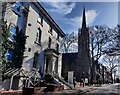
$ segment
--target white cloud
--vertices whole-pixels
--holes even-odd
[[[47,4],[53,7],[54,8],[47,10],[54,13],[58,13],[62,15],[64,15],[70,13],[71,13],[71,12],[75,5],[75,3],[71,3],[69,4],[66,2],[46,2],[46,4]]]
[[[87,23],[88,25],[93,23],[95,20],[98,13],[97,14],[96,10],[88,10],[86,13],[86,17]]]
[[[56,19],[54,20],[57,20],[66,24],[73,26],[73,27],[69,29],[71,33],[72,32],[77,32],[79,27],[80,28],[81,28],[82,22],[82,15],[71,18],[66,18],[65,15],[69,13],[72,13],[70,12],[74,9],[72,8],[75,8],[75,2],[69,2],[69,5],[68,2],[46,2],[44,3],[53,7],[47,10],[52,13],[54,18]],[[99,13],[95,10],[86,10],[86,21],[87,25],[88,25],[92,24],[95,20],[98,14]]]
[[[69,18],[63,18],[65,21],[65,23],[70,24],[77,28],[80,28],[82,24],[82,16],[80,16],[76,17],[67,19]],[[96,11],[97,10],[87,10],[86,13],[86,21],[87,25],[88,25],[92,24],[95,20],[98,14]]]

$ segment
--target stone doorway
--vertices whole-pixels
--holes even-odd
[[[44,69],[45,73],[44,71],[45,74],[49,74],[53,76],[53,75],[58,73],[58,56],[59,52],[58,54],[55,50],[51,49],[47,49],[45,55],[45,65]]]

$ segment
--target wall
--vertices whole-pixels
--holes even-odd
[[[22,4],[28,8],[29,5],[29,10],[28,14],[26,13],[20,13],[21,16],[19,18],[14,12],[13,13],[11,8],[8,12],[7,14],[6,12],[5,19],[9,20],[8,21],[8,24],[12,22],[13,23],[17,26],[18,25],[20,31],[22,28],[22,32],[25,33],[26,36],[28,36],[26,40],[26,46],[25,44],[26,50],[24,53],[24,57],[25,57],[23,61],[23,68],[25,68],[25,70],[29,70],[28,71],[32,69],[33,67],[33,60],[34,54],[37,50],[39,54],[38,58],[37,67],[38,70],[41,66],[42,67],[42,71],[44,71],[44,67],[45,63],[44,65],[45,55],[44,56],[45,52],[44,51],[47,47],[48,49],[48,41],[50,36],[52,40],[51,48],[54,49],[56,49],[56,45],[57,43],[59,44],[59,48],[61,47],[60,43],[62,39],[61,35],[59,38],[59,40],[57,40],[57,35],[58,31],[53,27],[55,26],[52,26],[53,28],[52,36],[49,32],[48,34],[49,27],[49,23],[51,26],[51,23],[41,14],[43,13],[40,13],[39,9],[36,8],[33,3],[29,2],[25,2]],[[42,32],[41,39],[41,45],[38,45],[33,42],[36,40],[37,29],[40,28]],[[58,64],[58,72],[60,77],[61,75],[61,66],[62,62],[61,64],[62,57],[63,56],[59,55]],[[39,19],[39,14],[43,16],[44,20],[43,21],[43,26],[37,22],[38,17]],[[21,84],[19,80],[19,87],[20,87],[22,83]],[[31,50],[29,53],[29,48],[31,48]],[[31,26],[28,25],[31,24]]]
[[[13,23],[15,26],[17,24],[17,20],[18,16],[12,11],[12,6],[14,6],[9,3],[7,3],[7,6],[5,14],[5,18],[3,19],[7,20],[7,24],[10,25],[8,24]]]
[[[26,31],[26,36],[28,36],[27,40],[26,41],[26,50],[24,54],[25,57],[26,55],[26,57],[23,62],[23,67],[27,68],[27,70],[31,70],[33,66],[33,62],[34,54],[37,50],[39,54],[38,59],[39,59],[37,63],[37,68],[38,70],[41,66],[42,68],[42,72],[44,68],[43,69],[44,65],[44,50],[48,48],[48,46],[49,36],[52,40],[51,44],[51,48],[56,50],[56,44],[59,44],[59,49],[60,47],[60,43],[62,39],[62,37],[59,37],[59,40],[57,40],[57,35],[58,35],[55,28],[53,27],[56,27],[51,25],[51,24],[45,16],[40,12],[38,8],[35,7],[33,3],[28,3],[30,4],[29,11],[30,9],[28,16]],[[40,28],[42,32],[41,35],[41,41],[40,45],[33,43],[36,41],[36,37],[38,28]],[[60,55],[58,61],[59,66],[58,69],[59,74],[61,74],[61,62],[62,58]],[[40,18],[41,15],[43,18],[43,24],[41,24],[37,22],[38,18]],[[52,34],[51,34],[47,31],[49,31],[50,24],[52,27]],[[28,49],[31,48],[31,50],[29,53]]]
[[[76,67],[80,65],[77,65],[77,57],[78,53],[63,53],[62,56],[62,77],[64,77],[67,81],[68,75],[68,71],[74,71],[74,72],[76,71]],[[75,75],[75,72],[74,74],[74,76],[77,77],[79,77]]]

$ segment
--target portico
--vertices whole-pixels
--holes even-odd
[[[46,49],[45,52],[45,59],[44,72],[44,76],[45,74],[49,74],[53,76],[55,75],[53,74],[58,74],[58,62],[59,54],[61,54],[57,51],[53,49]]]

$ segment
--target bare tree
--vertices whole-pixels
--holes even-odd
[[[65,34],[67,35],[63,38],[62,45],[62,52],[68,53],[70,49],[70,47],[71,47],[73,43],[78,43],[78,38],[77,34],[76,34],[73,32],[69,34]],[[77,48],[77,47],[76,46],[76,48]],[[71,51],[72,51],[72,50],[71,49]]]
[[[111,56],[106,54],[103,58],[103,60],[106,64],[106,66],[108,70],[110,73],[112,84],[113,82],[113,76],[112,76],[115,71],[117,71],[116,68],[117,66],[118,68],[118,60],[119,62],[118,58],[120,57],[116,56]]]
[[[90,48],[92,61],[91,70],[91,85],[96,78],[95,77],[95,68],[97,65],[100,58],[103,54],[102,50],[104,49],[109,41],[109,37],[108,32],[112,31],[111,30],[111,29],[105,26],[91,26],[93,27],[89,27],[90,39]]]
[[[107,34],[110,33],[112,31],[109,27],[103,26],[94,26],[89,28],[90,34],[90,41],[91,55],[93,59],[98,61],[101,56],[102,56],[103,52],[102,52],[105,47],[106,49],[107,44],[107,42],[108,44],[110,40],[109,37],[110,35]]]
[[[117,25],[113,30],[112,28],[112,32],[108,34],[110,35],[109,39],[111,39],[109,42],[108,47],[104,49],[104,51],[102,52],[104,52],[111,55],[120,55],[120,25]]]

